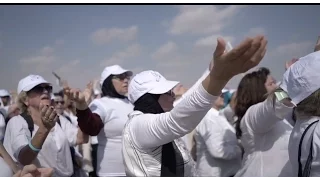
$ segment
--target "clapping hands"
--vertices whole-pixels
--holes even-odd
[[[65,87],[64,89],[64,93],[70,100],[75,102],[76,106],[76,108],[80,110],[84,110],[88,108],[88,103],[87,105],[86,97],[84,92],[80,92],[82,91],[80,89],[76,89],[68,87]]]
[[[41,117],[42,123],[47,130],[51,130],[55,125],[58,119],[58,116],[56,111],[53,106],[45,105],[41,104],[40,107],[41,113]]]

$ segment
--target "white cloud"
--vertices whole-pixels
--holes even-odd
[[[153,53],[151,55],[152,59],[160,60],[177,52],[178,48],[178,47],[175,42],[170,41],[160,47]]]
[[[201,34],[216,33],[220,31],[227,26],[230,22],[232,17],[234,17],[238,13],[240,9],[245,6],[236,6],[232,5],[227,7],[223,9],[219,8],[216,6],[208,5],[206,6],[200,5],[196,6],[179,6],[180,11],[178,15],[171,21],[171,26],[169,32],[174,35],[180,35],[186,33],[197,34]]]
[[[62,45],[66,42],[62,39],[59,39],[55,41],[55,45]]]
[[[116,64],[120,64],[124,62],[124,60],[135,57],[140,55],[142,50],[142,46],[138,44],[134,44],[132,45],[131,45],[125,49],[121,51],[115,52],[112,56],[101,62],[102,67],[103,66],[106,66]]]
[[[92,32],[91,39],[92,41],[97,44],[105,44],[110,42],[114,40],[118,40],[126,42],[136,39],[138,31],[138,27],[136,26],[130,26],[132,27],[124,28],[116,28],[118,27],[110,28],[103,28],[99,29],[93,33]]]
[[[48,56],[38,55],[40,56],[36,56],[25,58],[20,59],[20,62],[24,64],[33,64],[31,65],[38,64],[48,64],[53,62],[57,59],[53,56]]]
[[[260,27],[257,27],[249,29],[248,33],[247,34],[251,36],[254,35],[263,35],[267,32],[266,31],[264,28]]]
[[[297,43],[292,43],[281,45],[276,48],[276,53],[284,53],[288,54],[289,53],[296,56],[301,56],[305,55],[307,49],[310,49],[310,52],[312,52],[312,46],[314,46],[314,43],[312,42],[299,42]]]
[[[185,54],[181,53],[179,48],[177,44],[172,41],[168,41],[168,42],[162,45],[152,53],[151,54],[151,59],[156,60],[153,69],[165,74],[171,73],[176,74],[178,73],[176,69],[183,69],[188,66],[191,62],[187,60],[189,54]]]
[[[54,48],[53,48],[49,46],[45,46],[47,47],[43,47],[41,50],[41,54],[45,55],[49,55],[53,53],[54,52]]]
[[[230,36],[224,36],[215,34],[215,35],[208,36],[203,38],[198,39],[195,43],[195,46],[198,47],[210,47],[214,49],[216,45],[217,41],[218,36],[219,37],[222,37],[226,42],[229,41],[232,45],[232,41],[233,42],[235,38]]]
[[[67,80],[68,83],[71,87],[83,89],[89,81],[92,81],[96,79],[99,79],[101,68],[98,64],[93,64],[90,66],[82,66],[84,65],[80,63],[84,61],[81,61],[80,59],[76,59],[68,62],[65,62],[58,68],[54,71],[64,80]],[[56,81],[55,80],[51,74],[52,81]]]
[[[75,60],[71,61],[65,64],[55,71],[57,71],[57,73],[66,74],[70,73],[70,71],[76,68],[78,68],[76,67],[80,64],[80,60]]]

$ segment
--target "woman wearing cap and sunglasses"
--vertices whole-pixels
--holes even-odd
[[[132,72],[124,69],[118,65],[113,65],[105,68],[102,72],[100,82],[102,94],[102,98],[93,100],[89,107],[94,115],[96,120],[92,120],[88,121],[88,124],[84,124],[82,119],[78,119],[79,126],[82,130],[90,135],[98,137],[97,160],[97,165],[93,164],[97,169],[97,176],[126,176],[121,152],[122,144],[122,132],[124,127],[128,120],[128,114],[133,111],[133,106],[128,100],[126,95],[128,91],[128,85]],[[82,118],[87,116],[82,114]],[[69,91],[68,91],[72,98],[73,98]],[[82,112],[76,112],[80,114]],[[98,126],[94,125],[98,123]]]
[[[30,75],[20,80],[18,87],[18,105],[20,106],[21,114],[10,119],[7,125],[4,142],[4,146],[14,161],[22,165],[35,164],[39,167],[50,167],[54,169],[54,176],[70,176],[74,173],[73,168],[69,142],[66,133],[73,130],[74,138],[73,142],[85,143],[88,138],[78,139],[77,129],[69,128],[73,125],[67,121],[64,121],[59,117],[54,109],[54,107],[50,106],[51,100],[50,96],[52,92],[52,86],[40,76],[36,75]]]
[[[131,80],[128,93],[130,101],[134,104],[134,112],[130,113],[130,118],[123,132],[123,146],[122,150],[125,166],[127,176],[196,176],[195,165],[189,153],[179,138],[192,131],[198,124],[212,106],[212,102],[221,94],[221,90],[234,75],[245,72],[258,64],[262,59],[266,51],[267,40],[262,36],[258,36],[254,38],[249,38],[243,42],[237,47],[229,52],[224,53],[226,44],[223,39],[218,39],[218,44],[214,56],[214,63],[215,65],[210,73],[200,85],[191,93],[183,98],[181,102],[173,108],[174,97],[171,90],[178,84],[178,82],[166,80],[162,75],[154,71],[145,71],[138,74]],[[80,125],[82,123],[89,125],[90,121],[95,121],[93,116],[86,106],[83,94],[76,92],[69,93],[76,100],[78,112],[82,112],[88,120],[81,122],[78,120]]]

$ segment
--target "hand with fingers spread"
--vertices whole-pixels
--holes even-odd
[[[264,56],[266,52],[267,41],[264,36],[257,36],[253,38],[248,38],[239,45],[230,51],[225,53],[226,47],[226,42],[222,38],[218,38],[217,46],[213,56],[213,61],[214,65],[211,71],[211,74],[220,78],[227,80],[231,79],[234,76],[239,74],[244,73],[250,69],[258,65]]]
[[[64,92],[65,94],[68,98],[76,103],[76,108],[80,110],[84,110],[88,108],[88,106],[84,93],[82,93],[80,89],[73,89],[69,87],[65,88],[64,87]]]
[[[51,168],[37,168],[35,165],[31,164],[23,167],[23,169],[14,174],[13,177],[51,177],[53,173],[53,169]]]
[[[51,130],[55,125],[57,121],[58,117],[58,116],[53,106],[45,105],[40,105],[41,115],[42,123],[46,129]]]
[[[93,83],[91,80],[87,85],[84,91],[83,92],[83,93],[85,97],[85,99],[88,105],[90,103],[93,92]]]

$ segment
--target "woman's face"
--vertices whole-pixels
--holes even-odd
[[[50,105],[51,104],[51,100],[50,95],[52,92],[52,86],[51,86],[48,84],[40,84],[33,88],[29,91],[27,93],[27,98],[25,104],[32,107],[39,108],[40,104],[46,105]]]
[[[122,95],[126,95],[128,91],[128,85],[131,75],[130,77],[129,73],[125,73],[118,75],[114,75],[113,79],[112,77],[112,82],[115,89],[118,94]]]
[[[3,96],[5,97],[1,97],[1,101],[2,100],[4,106],[8,106],[10,103],[10,96]]]
[[[56,110],[58,114],[63,114],[64,108],[64,101],[63,97],[59,96],[56,96],[54,100],[54,105]]]
[[[267,79],[265,83],[265,87],[268,93],[269,93],[273,91],[277,88],[276,81],[271,75],[268,75]]]
[[[164,94],[161,94],[158,100],[158,102],[165,113],[166,112],[171,111],[173,108],[173,104],[175,100],[175,95],[173,91],[171,89],[170,91]]]

